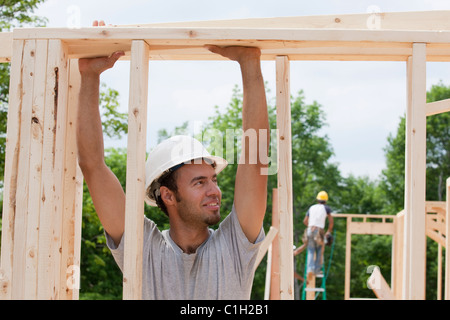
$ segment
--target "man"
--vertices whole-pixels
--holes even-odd
[[[328,200],[328,194],[324,191],[320,191],[317,196],[316,199],[318,203],[310,207],[307,212],[303,222],[307,227],[306,231],[307,245],[307,251],[308,255],[307,260],[307,275],[312,274],[311,273],[317,276],[323,276],[322,272],[324,237],[330,236],[333,228],[333,218],[331,215],[331,209],[326,203]],[[329,221],[327,233],[324,232],[325,224],[327,217]]]
[[[249,299],[254,275],[253,269],[260,242],[265,238],[262,226],[266,208],[267,188],[267,176],[260,173],[267,165],[262,161],[259,149],[247,147],[242,152],[242,157],[237,167],[233,209],[215,232],[208,227],[220,221],[221,192],[217,183],[217,175],[226,164],[211,156],[201,148],[193,148],[191,158],[183,158],[189,151],[188,145],[199,143],[188,137],[174,137],[160,144],[148,157],[146,168],[147,203],[159,206],[169,217],[170,229],[160,232],[154,223],[146,217],[144,225],[143,299]],[[90,192],[99,218],[105,230],[109,247],[119,267],[123,268],[125,194],[117,178],[105,164],[102,129],[98,107],[100,74],[114,65],[124,52],[116,52],[108,57],[79,60],[81,79],[77,128],[77,140],[79,164]],[[268,149],[269,131],[267,108],[264,85],[260,65],[260,50],[256,48],[206,46],[208,50],[239,63],[243,82],[243,130],[255,130],[258,139],[257,147],[261,139],[266,144],[265,153]],[[255,159],[254,151],[258,160],[256,164],[249,163],[248,159]],[[167,160],[164,165],[157,166],[160,159]],[[93,24],[103,26],[103,22]]]

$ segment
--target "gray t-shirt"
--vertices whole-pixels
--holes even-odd
[[[143,271],[143,299],[194,300],[198,299],[209,300],[223,300],[228,299],[239,300],[250,299],[251,289],[254,276],[253,272],[255,261],[261,242],[264,238],[264,232],[263,228],[254,244],[249,242],[242,230],[233,205],[231,213],[222,221],[217,230],[209,229],[210,237],[192,254],[187,254],[182,251],[171,238],[168,229],[160,232],[155,223],[145,217],[144,226]],[[106,233],[108,247],[111,251],[116,262],[122,271],[123,266],[124,246],[123,236],[117,248],[112,239]]]

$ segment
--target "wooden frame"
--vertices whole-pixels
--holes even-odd
[[[148,60],[217,60],[222,58],[205,49],[204,44],[257,46],[261,48],[263,60],[276,60],[279,165],[278,184],[280,279],[280,299],[293,299],[292,226],[292,192],[289,75],[289,60],[375,61],[405,61],[407,65],[408,88],[406,166],[403,290],[403,299],[424,299],[425,283],[424,245],[425,241],[425,124],[426,116],[450,111],[450,103],[446,101],[425,104],[426,61],[450,61],[450,11],[435,11],[414,13],[385,13],[375,16],[381,21],[378,30],[367,29],[367,21],[373,14],[221,21],[71,29],[51,28],[19,28],[10,33],[0,33],[0,62],[11,62],[11,77],[6,154],[1,263],[0,268],[0,298],[17,298],[64,299],[77,298],[77,292],[67,286],[67,269],[78,264],[81,219],[80,192],[82,178],[76,162],[73,113],[76,107],[76,92],[79,82],[74,59],[110,54],[114,50],[123,50],[127,53],[123,59],[131,59],[130,92],[127,193],[127,213],[125,230],[127,251],[124,274],[124,299],[137,299],[141,297],[139,278],[141,274],[141,234],[143,206],[143,174],[145,147]],[[128,237],[137,232],[138,237]]]

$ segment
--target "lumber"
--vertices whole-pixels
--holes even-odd
[[[270,281],[270,292],[269,294],[270,300],[280,300],[280,271],[279,253],[280,249],[279,240],[279,235],[277,234],[272,242],[271,252]],[[272,198],[272,226],[278,230],[280,230],[279,206],[278,205],[278,189],[273,187]]]
[[[257,255],[255,265],[255,270],[259,265],[269,248],[278,232],[278,230],[272,226],[271,226],[268,233],[263,241],[260,246],[260,248]]]
[[[0,32],[0,63],[10,62],[13,54],[13,36],[12,32]]]
[[[391,289],[382,275],[380,270],[378,267],[374,267],[372,273],[367,282],[368,287],[373,290],[378,299],[385,300],[396,300],[395,296],[393,294]]]
[[[293,256],[293,235],[292,172],[291,117],[290,94],[290,65],[287,56],[280,56],[276,58],[276,90],[277,126],[279,133],[277,142],[278,172],[278,200],[279,222],[279,231],[278,235],[279,243],[279,257],[280,265],[279,269],[280,275],[280,298],[283,300],[292,300],[294,297],[293,287],[294,283]]]
[[[26,246],[27,236],[16,231],[22,227],[27,231],[28,213],[28,206],[29,192],[34,187],[29,185],[30,173],[30,155],[31,133],[31,124],[33,100],[34,74],[36,44],[36,40],[26,40],[24,45],[23,56],[22,81],[22,106],[20,122],[20,143],[18,165],[16,204],[14,227],[13,267],[14,265],[12,281],[14,285],[12,293],[12,298],[17,299],[24,297],[25,289]]]
[[[425,224],[425,177],[426,155],[426,44],[416,42],[413,46],[413,55],[409,58],[407,66],[408,83],[407,87],[408,101],[406,113],[406,140],[405,191],[405,260],[404,271],[405,299],[425,299],[425,263],[426,247]]]
[[[35,67],[33,73],[34,80],[33,95],[31,103],[31,115],[27,120],[31,123],[30,142],[29,178],[30,186],[28,193],[28,207],[26,229],[26,269],[25,280],[26,284],[24,296],[27,299],[35,299],[37,294],[38,238],[39,240],[39,222],[40,192],[42,159],[42,148],[44,113],[44,100],[47,60],[47,40],[36,40],[34,55],[35,59]]]
[[[148,79],[148,46],[143,40],[135,40],[132,44],[130,70],[130,89],[128,123],[127,175],[126,180],[126,206],[124,240],[125,248],[123,279],[123,299],[142,299],[142,262],[144,211],[146,139],[147,117]]]
[[[445,273],[444,300],[450,300],[450,250],[448,250],[450,247],[450,233],[450,180],[450,176],[446,181],[446,218],[445,222],[446,232],[445,247],[446,245],[447,250],[445,252]]]
[[[196,21],[192,22],[179,22],[125,25],[119,25],[122,27],[188,27],[192,28],[205,27],[213,28],[217,27],[262,28],[307,28],[330,29],[344,29],[348,30],[357,29],[368,29],[368,20],[378,17],[380,21],[379,30],[434,30],[439,31],[446,30],[450,30],[450,25],[449,21],[450,11],[441,10],[439,11],[394,12],[373,12],[354,14],[319,15],[303,16],[296,16],[277,18],[258,18],[227,20]]]
[[[444,100],[432,102],[426,104],[426,115],[429,116],[446,112],[450,112],[450,99],[444,99]]]
[[[14,38],[19,39],[46,38],[51,39],[63,39],[67,45],[70,58],[92,57],[102,55],[107,55],[116,50],[123,50],[127,53],[124,59],[128,59],[132,39],[143,39],[148,43],[151,49],[149,58],[155,60],[223,60],[224,58],[213,54],[204,48],[207,43],[222,46],[238,45],[247,46],[257,46],[262,50],[262,60],[272,60],[278,55],[288,55],[290,60],[346,60],[405,61],[412,51],[412,43],[420,42],[435,46],[428,53],[428,61],[448,61],[450,51],[447,45],[450,41],[450,31],[374,30],[357,30],[319,29],[309,28],[305,29],[293,28],[280,29],[274,28],[225,28],[147,27],[143,28],[105,27],[90,27],[77,29],[57,28],[22,28],[14,31]]]
[[[22,105],[22,92],[21,73],[24,44],[24,40],[13,40],[13,54],[16,58],[11,62],[10,82],[9,107],[7,125],[7,133],[4,180],[5,182],[4,189],[2,219],[2,240],[0,280],[1,288],[0,299],[11,299],[13,263],[14,237],[15,214],[16,208],[17,175],[20,143],[20,117]]]
[[[66,49],[61,40],[48,40],[48,55],[45,94],[44,128],[43,143],[42,176],[40,206],[38,268],[38,292],[37,299],[60,299],[60,272],[62,229],[62,220],[64,189],[64,167],[67,108],[68,68]]]
[[[81,234],[82,218],[83,178],[82,173],[77,161],[76,131],[78,99],[81,81],[80,74],[78,68],[78,60],[72,59],[69,63],[69,74],[68,97],[65,144],[64,185],[64,197],[63,210],[61,255],[60,290],[60,299],[67,300],[73,300],[78,299],[80,286]]]

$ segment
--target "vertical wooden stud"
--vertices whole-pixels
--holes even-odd
[[[347,227],[346,234],[346,245],[345,266],[345,282],[344,295],[344,299],[346,300],[350,299],[350,287],[351,265],[351,237],[350,226],[352,218],[352,217],[348,216],[350,217],[347,217],[346,229]]]
[[[40,203],[40,192],[42,165],[44,109],[45,101],[45,89],[47,58],[47,53],[48,40],[36,40],[34,78],[32,109],[31,118],[27,120],[31,123],[30,141],[29,178],[28,203],[28,210],[26,228],[26,244],[26,258],[25,279],[26,285],[24,295],[24,299],[36,299],[37,294],[38,258],[38,251]]]
[[[36,42],[35,40],[25,40],[23,53],[22,74],[22,109],[20,117],[20,141],[17,180],[16,201],[16,208],[14,226],[13,268],[12,279],[13,286],[12,289],[12,299],[23,299],[25,290],[26,244],[27,236],[25,232],[18,232],[18,230],[27,230],[28,210],[28,195],[33,186],[29,187],[31,130],[31,124],[33,99],[34,74]]]
[[[272,243],[271,261],[270,294],[270,300],[280,300],[280,273],[279,269],[280,265],[279,258],[279,235],[277,235]],[[272,199],[273,197],[272,206],[272,226],[278,230],[280,230],[279,224],[280,222],[279,216],[278,199],[278,189],[273,187]]]
[[[148,80],[149,48],[145,41],[141,40],[133,40],[131,50],[130,75],[130,87],[129,106],[128,129],[126,192],[126,207],[124,241],[125,249],[123,279],[123,299],[142,299],[142,265],[143,235],[145,183],[146,132],[147,119]]]
[[[68,66],[66,48],[60,40],[49,40],[48,49],[47,76],[45,95],[43,150],[41,194],[40,200],[38,270],[38,299],[60,299],[60,273],[62,220],[64,187],[64,164],[67,108]]]
[[[277,92],[276,96],[277,106],[277,127],[279,131],[278,144],[278,200],[280,225],[279,232],[280,279],[280,298],[283,300],[292,300],[294,296],[293,288],[294,284],[293,255],[293,221],[292,172],[291,117],[290,94],[290,64],[287,56],[276,56],[276,82]]]
[[[22,103],[22,63],[23,57],[24,41],[20,40],[13,40],[13,57],[10,70],[10,81],[9,104],[7,126],[7,132],[4,179],[5,182],[3,194],[2,229],[0,277],[0,300],[11,299],[12,277],[13,267],[14,231],[16,204],[17,175],[20,141],[20,118]]]
[[[71,299],[78,299],[79,295],[80,271],[81,238],[82,209],[83,177],[77,162],[76,129],[78,98],[81,80],[78,68],[78,60],[70,60],[69,67],[68,103],[67,112],[65,147],[64,186],[64,199],[62,229],[62,243],[60,281],[60,299],[70,300]]]
[[[425,299],[426,236],[425,231],[425,190],[426,156],[426,43],[413,43],[413,55],[408,60],[408,91],[408,104],[406,114],[406,149],[405,156],[406,160],[405,167],[405,225],[404,286],[403,294],[405,299]]]
[[[445,236],[446,234],[445,246],[446,250],[445,251],[445,287],[444,300],[450,300],[450,176],[446,181],[446,216],[445,220],[446,226],[446,231]]]

